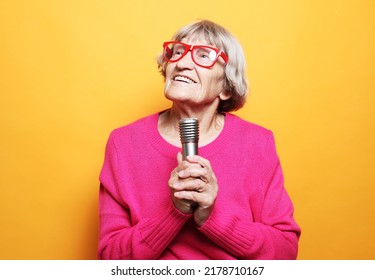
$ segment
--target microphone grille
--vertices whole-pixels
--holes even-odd
[[[192,142],[197,143],[199,139],[199,123],[197,118],[183,118],[179,120],[179,127],[181,143],[187,143]]]

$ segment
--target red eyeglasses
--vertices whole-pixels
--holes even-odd
[[[170,62],[176,62],[183,58],[190,50],[193,62],[197,65],[204,68],[212,68],[220,56],[222,58],[226,64],[228,62],[228,58],[226,54],[222,51],[218,49],[211,46],[201,45],[191,45],[180,42],[172,41],[168,42],[163,42],[163,56],[165,61]]]

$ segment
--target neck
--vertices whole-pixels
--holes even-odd
[[[199,110],[190,108],[186,109],[179,108],[177,105],[173,104],[171,108],[162,113],[159,117],[159,131],[163,138],[168,142],[176,146],[180,146],[178,123],[181,118],[197,118],[199,122],[200,135],[199,146],[203,146],[208,144],[214,140],[218,136],[222,130],[224,126],[224,115],[212,110]]]

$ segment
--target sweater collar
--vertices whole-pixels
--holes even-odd
[[[219,152],[228,147],[230,143],[231,137],[233,137],[234,133],[239,133],[236,130],[236,121],[238,117],[229,113],[225,113],[224,127],[216,139],[204,146],[199,146],[199,155],[208,158],[214,154]],[[160,112],[154,114],[149,117],[146,124],[146,128],[148,139],[153,147],[164,156],[174,158],[175,160],[177,152],[181,151],[181,147],[174,146],[166,141],[160,134],[158,130],[158,120]]]

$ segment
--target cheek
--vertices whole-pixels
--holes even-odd
[[[165,76],[164,83],[165,81],[164,88],[164,92],[166,92],[169,88],[171,84],[171,78],[170,80],[171,74],[170,67],[168,67],[168,64],[165,69]]]
[[[164,94],[165,92],[166,94],[169,89],[171,84],[170,79],[167,79],[164,86]]]
[[[223,77],[221,76],[217,76],[210,79],[209,84],[210,88],[216,92],[218,91],[222,91],[223,89],[224,84],[223,79]]]
[[[210,76],[209,79],[212,84],[218,84],[222,85],[224,80],[225,74],[223,70],[224,69],[215,69]]]
[[[170,78],[172,71],[173,73],[173,68],[171,64],[167,64],[165,67],[165,78],[168,79]]]

